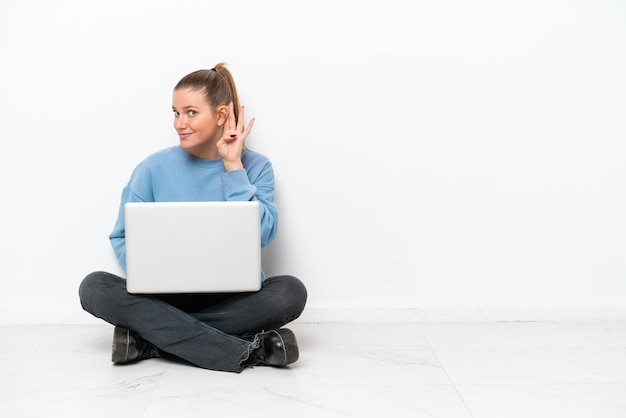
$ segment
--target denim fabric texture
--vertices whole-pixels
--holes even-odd
[[[299,317],[306,303],[307,290],[299,279],[285,275],[266,278],[260,291],[254,292],[215,294],[179,294],[145,295],[129,294],[126,290],[126,282],[124,278],[105,272],[94,272],[84,278],[79,289],[80,302],[84,310],[114,325],[130,329],[155,346],[165,354],[169,354],[206,369],[240,373],[245,367],[249,355],[259,344],[256,335],[265,330],[277,329]]]

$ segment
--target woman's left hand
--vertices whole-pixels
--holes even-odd
[[[244,168],[241,159],[244,142],[253,127],[254,122],[254,118],[250,120],[248,126],[244,128],[244,107],[241,106],[237,122],[236,123],[232,101],[228,106],[228,113],[224,128],[223,135],[217,142],[217,147],[219,156],[222,160],[227,171]]]

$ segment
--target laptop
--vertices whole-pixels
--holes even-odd
[[[124,206],[126,249],[126,284],[128,293],[156,294],[161,293],[210,293],[259,291],[262,281],[260,213],[260,203],[255,201],[220,202],[128,202]]]

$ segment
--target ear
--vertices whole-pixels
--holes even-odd
[[[223,126],[226,122],[228,118],[228,106],[224,105],[218,106],[218,107],[216,111],[217,117],[217,125],[219,126]]]

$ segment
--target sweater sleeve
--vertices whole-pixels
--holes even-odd
[[[223,192],[226,201],[246,201],[255,200],[260,202],[261,206],[261,245],[265,246],[272,242],[277,233],[278,223],[278,211],[274,199],[274,176],[273,169],[269,161],[265,161],[262,167],[255,166],[251,167],[224,173],[222,177]]]
[[[117,259],[121,267],[126,271],[125,231],[124,212],[124,205],[127,200],[130,193],[130,188],[127,186],[123,189],[121,201],[118,212],[118,216],[113,229],[109,236],[109,239]]]
[[[126,254],[125,231],[125,226],[124,207],[127,202],[153,201],[152,192],[150,187],[151,183],[151,176],[149,170],[140,165],[134,171],[129,182],[123,189],[116,222],[109,236],[109,239],[119,264],[125,272],[126,270]],[[141,195],[136,192],[136,188],[141,191]]]

